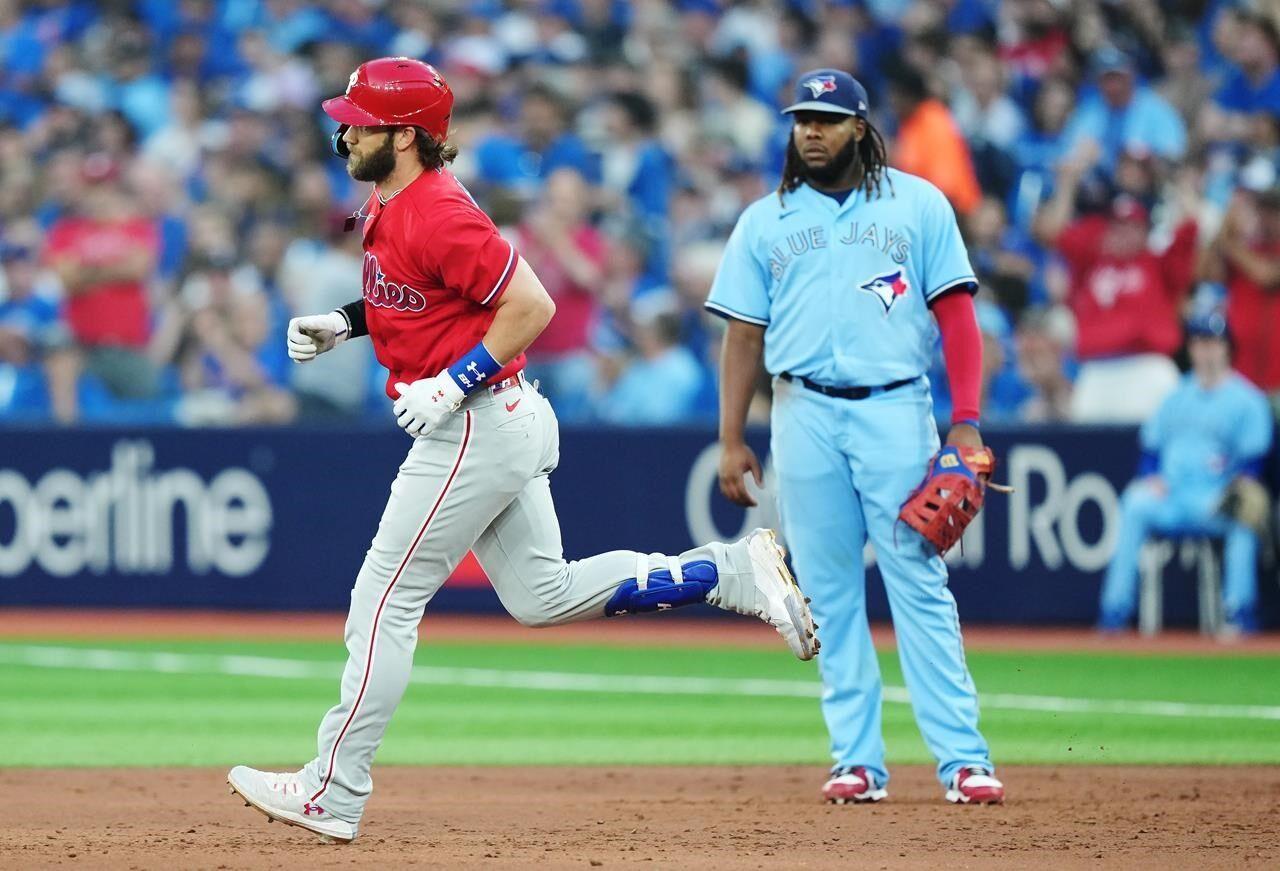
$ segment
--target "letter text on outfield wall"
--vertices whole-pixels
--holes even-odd
[[[36,566],[52,576],[65,577],[85,572],[153,575],[166,573],[172,568],[180,535],[188,569],[199,575],[213,571],[232,577],[248,576],[260,566],[269,552],[272,510],[267,488],[247,469],[234,467],[221,470],[207,483],[191,468],[154,469],[154,450],[148,440],[121,440],[113,445],[109,469],[83,474],[64,468],[51,468],[34,483],[12,469],[0,468],[0,577],[15,577]]]

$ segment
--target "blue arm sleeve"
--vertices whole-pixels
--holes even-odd
[[[728,241],[705,306],[713,314],[767,327],[770,319],[769,277],[764,265],[753,251],[754,234],[751,228],[750,213],[745,213],[739,220]]]
[[[942,193],[930,185],[923,193],[922,218],[922,275],[926,300],[930,302],[949,290],[964,286],[971,293],[977,290],[977,281],[953,209]]]

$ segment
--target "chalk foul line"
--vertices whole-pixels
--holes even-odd
[[[817,681],[586,673],[429,666],[413,666],[410,682],[428,685],[538,691],[583,692],[666,695],[700,695],[818,699],[823,688]],[[342,675],[341,663],[254,656],[149,652],[36,645],[0,645],[0,664],[53,669],[256,677],[281,679],[336,680]],[[979,693],[981,708],[1071,714],[1104,714],[1151,717],[1280,721],[1280,706],[1082,698],[1004,693]],[[885,702],[907,704],[911,700],[905,687],[887,686],[882,690]]]

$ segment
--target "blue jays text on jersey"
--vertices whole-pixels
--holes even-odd
[[[827,384],[872,386],[923,375],[929,366],[937,331],[927,304],[949,289],[976,289],[976,281],[952,209],[940,191],[924,179],[888,169],[879,195],[868,198],[861,189],[850,194],[843,204],[805,185],[780,197],[773,193],[753,203],[742,215],[730,239],[706,306],[713,312],[766,327],[765,366],[771,374],[786,372]]]

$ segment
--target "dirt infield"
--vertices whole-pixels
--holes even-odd
[[[825,806],[814,800],[820,770],[793,767],[591,769],[383,768],[358,841],[346,846],[327,845],[306,832],[273,823],[227,794],[223,772],[206,769],[0,770],[0,785],[8,799],[0,825],[0,868],[36,867],[254,869],[363,867],[752,869],[759,868],[1062,868],[1107,867],[1131,869],[1275,867],[1280,831],[1280,771],[1266,768],[1003,768],[1011,802],[1003,807],[946,806],[930,770],[917,766],[896,771],[889,801],[877,806]]]
[[[0,637],[165,638],[242,638],[266,641],[292,639],[341,641],[345,615],[332,613],[106,610],[0,608]],[[779,643],[776,633],[759,622],[745,619],[689,619],[664,615],[642,615],[614,620],[599,620],[537,630],[524,628],[509,617],[428,614],[421,626],[420,644],[438,640],[485,640],[526,643],[575,643],[670,646],[681,645],[776,647]],[[1280,632],[1253,636],[1227,643],[1186,630],[1170,631],[1149,639],[1133,633],[1106,636],[1082,628],[965,626],[965,646],[971,650],[1098,650],[1156,654],[1280,654]],[[891,626],[876,625],[872,631],[877,648],[890,649],[895,645]]]

